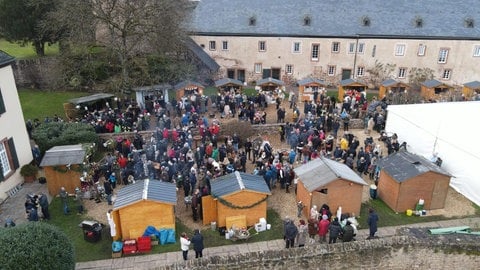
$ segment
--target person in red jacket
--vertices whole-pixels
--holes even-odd
[[[327,215],[323,215],[321,220],[318,223],[318,228],[319,242],[324,243],[326,243],[326,237],[330,223]]]

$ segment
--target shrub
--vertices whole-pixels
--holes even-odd
[[[64,145],[68,145],[86,143],[94,143],[98,142],[98,136],[95,132],[94,128],[90,124],[84,123],[76,123],[54,122],[51,122],[42,124],[34,130],[33,135],[34,140],[38,145],[43,155],[47,150],[54,146]]]
[[[20,170],[20,175],[25,177],[26,176],[36,176],[39,170],[40,169],[36,166],[32,164],[26,164],[22,166]]]
[[[2,269],[74,269],[75,265],[74,248],[70,241],[64,233],[54,226],[41,222],[29,222],[31,223],[22,224],[15,227],[0,230],[0,254],[4,254],[0,258],[0,264]]]
[[[227,136],[233,136],[235,133],[239,136],[240,140],[242,146],[246,139],[254,135],[255,135],[255,133],[250,123],[251,122],[243,121],[238,121],[234,120],[236,121],[230,121],[223,124],[222,123],[220,135]]]

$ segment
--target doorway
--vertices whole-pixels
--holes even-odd
[[[350,69],[342,69],[342,80],[348,79],[352,78],[351,77],[352,70]]]

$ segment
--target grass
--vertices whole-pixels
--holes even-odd
[[[24,59],[37,58],[38,56],[36,55],[34,47],[31,44],[23,46],[19,44],[9,42],[3,39],[0,39],[0,50],[4,51],[10,55],[18,59]],[[54,55],[58,54],[58,44],[48,45],[47,43],[45,46],[45,55],[49,56],[50,55]]]

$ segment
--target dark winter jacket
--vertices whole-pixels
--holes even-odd
[[[353,240],[354,235],[354,231],[353,227],[349,224],[347,224],[343,229],[343,234],[342,241],[345,242],[349,242]]]
[[[339,236],[342,231],[342,229],[338,221],[336,220],[335,220],[331,222],[329,226],[329,234],[330,238],[335,238]]]

